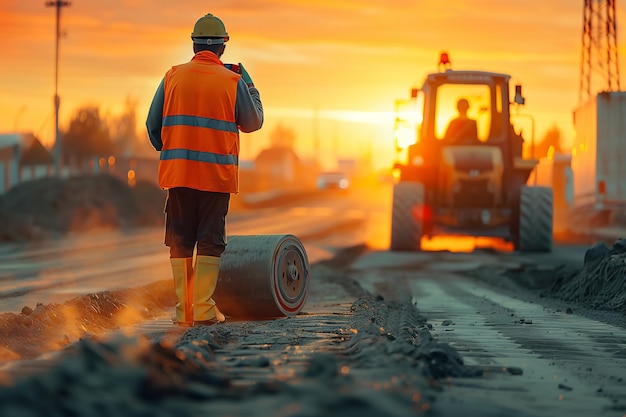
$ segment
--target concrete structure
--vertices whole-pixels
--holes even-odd
[[[4,194],[11,187],[18,183],[19,179],[19,167],[20,143],[20,137],[17,135],[0,135],[0,194]]]
[[[626,92],[605,92],[599,94],[574,111],[574,123],[576,131],[576,136],[572,152],[572,168],[574,176],[574,205],[578,208],[586,207],[600,209],[618,205],[622,206],[626,204],[626,165],[623,160],[626,150]]]
[[[23,181],[44,177],[49,175],[53,167],[53,159],[50,153],[32,133],[8,133],[4,134],[0,134],[0,194],[4,194],[7,190]]]

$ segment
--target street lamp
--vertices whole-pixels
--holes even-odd
[[[59,55],[60,33],[60,23],[61,7],[70,6],[70,1],[57,0],[55,1],[49,1],[45,3],[46,8],[52,6],[56,8],[56,39],[55,62],[55,82],[54,99],[55,121],[55,139],[53,153],[55,168],[55,173],[58,177],[60,175],[61,145],[61,139],[59,133],[59,116],[60,98],[58,94],[58,77]]]
[[[518,107],[518,111],[515,116],[519,116],[528,118],[531,122],[531,159],[535,159],[535,120],[533,116],[529,114],[527,114],[519,113],[519,109]],[[534,180],[534,185],[537,185],[537,174],[535,169]]]

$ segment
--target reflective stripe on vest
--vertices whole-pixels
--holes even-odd
[[[230,132],[238,132],[237,124],[233,122],[186,115],[176,115],[174,116],[165,116],[163,119],[163,126],[169,126],[182,125],[208,128]]]
[[[207,152],[194,151],[185,149],[172,149],[163,151],[162,150],[160,159],[162,160],[183,159],[193,161],[211,163],[223,165],[238,165],[238,156],[234,155],[223,155]]]

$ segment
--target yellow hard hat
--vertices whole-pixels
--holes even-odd
[[[199,19],[195,24],[191,37],[194,43],[203,44],[220,44],[228,41],[229,37],[226,31],[225,26],[221,20],[212,14],[207,14]]]

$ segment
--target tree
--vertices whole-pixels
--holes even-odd
[[[138,100],[128,96],[126,96],[123,113],[118,116],[114,116],[109,119],[109,128],[112,140],[115,145],[117,150],[124,156],[147,154],[154,155],[154,151],[146,135],[140,135],[137,130],[137,110]]]
[[[100,112],[99,107],[92,105],[84,105],[76,110],[70,121],[68,129],[63,133],[62,140],[62,151],[64,159],[76,159],[81,160],[85,158],[94,157],[106,156],[115,154],[115,147],[111,139],[109,129],[106,123],[100,116]]]
[[[293,149],[295,144],[295,134],[293,130],[289,128],[284,127],[282,124],[278,124],[270,134],[270,146],[278,148],[286,148]]]

